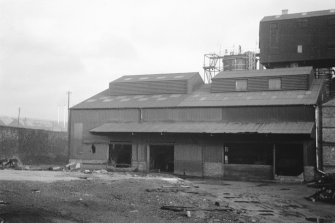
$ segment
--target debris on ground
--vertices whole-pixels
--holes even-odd
[[[156,188],[151,188],[146,189],[146,192],[154,192],[167,193],[174,192],[172,193],[182,192],[187,193],[194,194],[202,196],[210,195],[207,192],[203,191],[196,190],[197,187],[193,187],[186,185],[177,185],[175,186],[163,186]]]
[[[66,165],[65,164],[65,169],[68,170],[72,171],[75,170],[79,170],[81,166],[81,164],[79,163],[72,162],[74,163],[70,163]]]
[[[93,173],[99,173],[106,174],[109,172],[105,169],[101,169],[99,170],[94,170]]]
[[[17,169],[21,167],[22,165],[21,161],[18,158],[14,157],[12,158],[10,158],[0,159],[0,165],[1,169],[6,169],[8,168],[13,169]]]
[[[160,208],[163,210],[167,210],[177,212],[194,211],[209,211],[207,212],[214,211],[234,211],[234,209],[230,208],[204,208],[192,206],[175,206],[165,205]]]
[[[6,202],[2,200],[0,200],[0,205],[8,205],[9,203],[10,202]]]
[[[61,167],[57,166],[53,167],[49,167],[49,170],[54,171],[60,171],[63,169]]]
[[[335,204],[335,173],[325,173],[321,171],[318,171],[319,177],[318,176],[319,179],[314,182],[309,183],[308,186],[313,187],[320,188],[317,192],[310,196],[305,199],[309,200],[313,202],[320,201],[326,202],[333,203]]]

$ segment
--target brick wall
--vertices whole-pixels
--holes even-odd
[[[20,159],[23,164],[27,165],[50,164],[62,164],[67,163],[68,159],[67,150],[67,132],[57,132],[42,130],[22,128],[4,126],[0,126],[0,159],[16,157]]]
[[[323,163],[324,171],[328,172],[332,172],[335,173],[335,99],[334,99],[329,102],[323,105],[322,109],[323,129],[322,135],[323,141]]]

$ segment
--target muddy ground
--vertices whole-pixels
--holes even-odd
[[[279,184],[259,182],[218,181],[210,180],[183,180],[170,175],[159,174],[111,173],[94,173],[86,174],[79,172],[32,171],[0,170],[0,222],[56,222],[72,223],[77,222],[242,222],[318,222],[335,222],[335,205],[320,203],[313,203],[303,198],[314,193],[315,189],[299,184]],[[180,211],[162,210],[161,206],[184,207],[188,207],[189,213],[184,210]]]

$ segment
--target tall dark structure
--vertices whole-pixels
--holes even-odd
[[[324,97],[321,98],[321,104],[317,104],[315,108],[316,120],[316,134],[315,138],[316,146],[316,168],[335,169],[333,162],[329,162],[329,157],[335,156],[334,147],[334,142],[333,131],[327,131],[335,126],[331,121],[327,120],[327,109],[332,110],[326,107],[325,117],[323,117],[323,107],[322,103],[329,101],[331,105],[331,100],[335,95],[335,9],[327,10],[289,14],[284,9],[282,15],[264,17],[260,23],[259,37],[260,55],[260,63],[268,69],[276,68],[310,66],[314,68],[313,71],[315,78],[323,79],[323,88],[325,91]],[[323,128],[324,123],[327,127]]]
[[[284,14],[288,11],[283,10],[283,15],[267,16],[262,19],[260,23],[259,37],[260,47],[260,63],[264,65],[267,68],[289,67],[302,66],[311,66],[315,68],[330,68],[335,66],[335,10],[328,10],[308,12],[289,14]]]

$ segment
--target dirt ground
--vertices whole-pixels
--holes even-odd
[[[314,203],[303,198],[314,193],[316,189],[310,188],[300,184],[281,184],[254,182],[222,181],[216,180],[199,180],[195,179],[185,180],[169,175],[159,174],[119,173],[113,172],[92,173],[86,174],[79,172],[47,171],[0,170],[0,223],[19,222],[25,223],[34,222],[63,222],[67,223],[84,222],[196,222],[280,222],[284,223],[295,222],[335,222],[335,206],[330,204]],[[162,210],[161,206],[169,206],[167,210]]]

